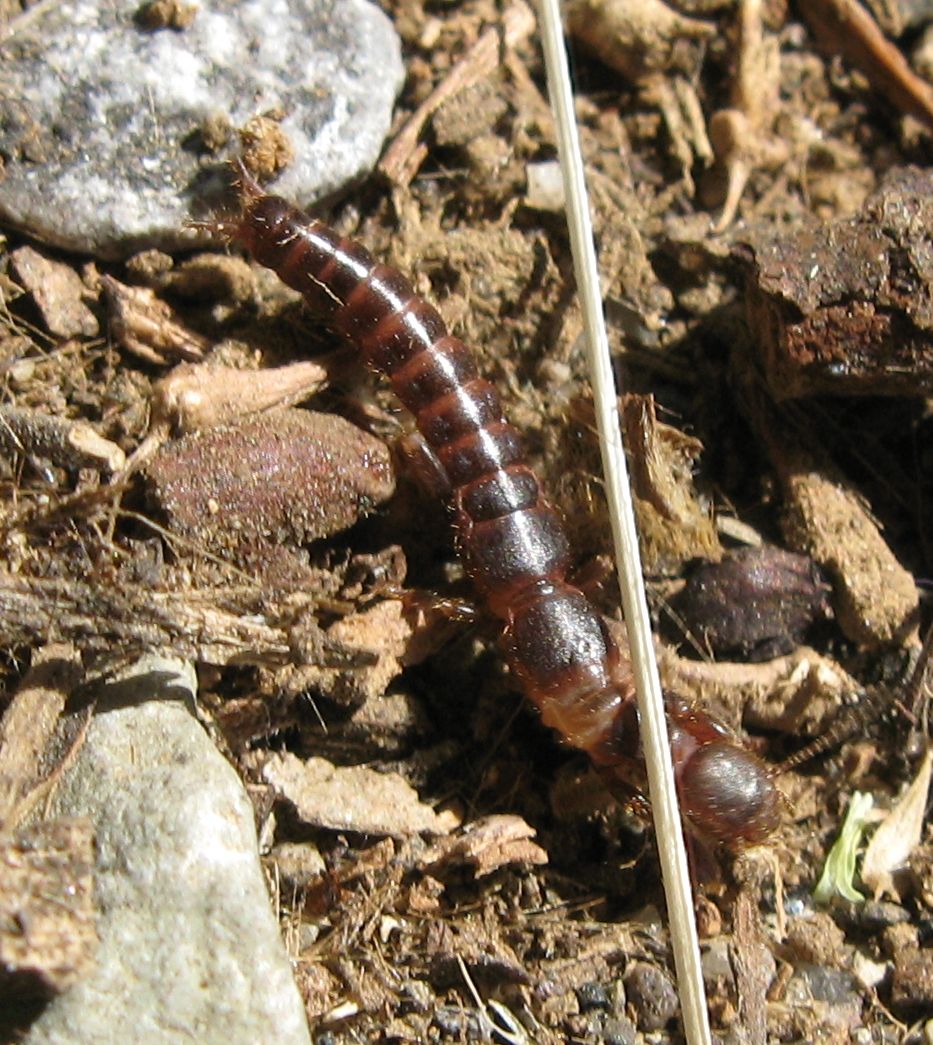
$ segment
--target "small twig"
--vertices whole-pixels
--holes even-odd
[[[933,87],[915,74],[899,49],[887,39],[868,11],[856,0],[810,0],[800,6],[800,11],[825,47],[842,55],[865,75],[874,88],[886,96],[894,106],[918,119],[928,128],[933,130]]]
[[[114,443],[100,436],[88,423],[57,418],[38,411],[0,405],[0,448],[10,454],[22,454],[31,458],[47,459],[56,465],[72,469],[95,468],[113,472],[120,470],[125,463],[125,455],[122,449]]]
[[[598,271],[560,12],[556,0],[541,0],[541,31],[550,96],[555,115],[575,273],[582,309],[607,496],[640,715],[640,727],[671,930],[672,947],[678,975],[685,1036],[691,1045],[711,1041],[690,882],[667,732],[664,704],[654,652],[650,620],[643,583],[632,496],[621,438],[619,409],[600,294]]]
[[[500,63],[500,50],[513,48],[532,33],[535,27],[534,14],[522,0],[518,0],[503,13],[502,25],[487,29],[408,119],[379,162],[379,169],[394,185],[405,186],[414,178],[427,152],[427,148],[420,140],[424,124],[442,104],[465,88],[471,86],[494,71]]]

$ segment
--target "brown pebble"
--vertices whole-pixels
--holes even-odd
[[[297,545],[341,531],[393,494],[394,482],[388,447],[340,417],[291,409],[270,412],[235,425],[214,428],[165,444],[145,469],[157,500],[174,529],[214,550],[224,549],[237,551],[267,542]]]
[[[815,910],[806,916],[792,918],[789,923],[787,934],[787,945],[799,961],[828,966],[839,966],[844,963],[847,957],[845,946],[845,933],[836,924],[830,915]]]

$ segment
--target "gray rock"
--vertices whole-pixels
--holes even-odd
[[[403,79],[399,40],[385,14],[364,0],[203,0],[186,29],[145,30],[135,22],[136,1],[66,0],[45,10],[0,48],[4,74],[0,95],[0,152],[7,161],[0,187],[0,217],[53,246],[117,258],[144,247],[175,249],[192,245],[192,232],[183,228],[188,219],[210,217],[221,205],[230,176],[225,162],[236,150],[235,140],[214,151],[199,145],[206,126],[242,128],[251,118],[272,112],[284,114],[280,124],[294,151],[294,160],[275,184],[275,190],[303,207],[346,184],[372,167],[389,127],[393,101]]]
[[[93,972],[46,1008],[24,1039],[30,1045],[58,1045],[197,1042],[201,1045],[307,1044],[310,1040],[303,1008],[269,902],[259,862],[252,809],[237,775],[216,749],[188,709],[195,689],[194,670],[180,662],[152,657],[134,667],[132,677],[102,688],[85,743],[57,793],[55,814],[89,816],[96,827],[96,890],[100,943]]]

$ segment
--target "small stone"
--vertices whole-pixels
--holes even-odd
[[[676,990],[670,978],[661,970],[655,966],[644,962],[634,962],[625,973],[623,980],[625,985],[628,1002],[635,1011],[638,1029],[644,1032],[663,1030],[678,1012],[679,1004]]]
[[[23,1039],[29,1045],[110,1045],[134,1040],[160,1045],[186,1040],[206,1045],[252,1045],[270,1042],[307,1045],[310,1040],[304,1011],[270,904],[259,860],[252,806],[235,771],[216,749],[183,701],[192,703],[195,685],[193,668],[177,661],[151,655],[137,663],[125,677],[102,686],[95,695],[98,708],[73,766],[64,775],[54,802],[56,815],[89,817],[96,835],[95,889],[99,940],[94,971],[46,1007]]]
[[[924,1010],[928,1012],[933,1004],[933,950],[916,948],[902,951],[894,955],[894,971],[891,992],[891,1004],[896,1010],[906,1012]]]
[[[787,934],[787,944],[799,961],[826,965],[839,965],[849,955],[845,943],[845,934],[827,913],[816,911],[805,917],[792,918],[789,923]]]
[[[326,872],[326,864],[319,850],[312,843],[281,843],[273,848],[269,858],[274,865],[282,882],[286,887],[298,890],[305,888]]]
[[[603,1042],[607,1045],[634,1045],[638,1038],[637,1029],[634,1023],[626,1017],[620,1017],[606,1021],[603,1030]]]
[[[873,900],[869,899],[857,909],[857,921],[861,927],[875,933],[888,927],[904,923],[910,921],[910,912],[902,905],[889,901]]]
[[[590,982],[582,985],[576,990],[578,1004],[582,1013],[595,1010],[608,1010],[611,1005],[607,990],[603,984]]]
[[[130,5],[91,0],[64,0],[4,43],[3,95],[0,99],[0,151],[6,162],[0,188],[0,217],[50,245],[109,258],[122,257],[147,246],[172,250],[191,245],[196,236],[184,223],[217,212],[231,178],[225,161],[233,157],[238,137],[217,132],[220,127],[241,128],[272,113],[293,157],[275,189],[302,207],[330,194],[372,168],[390,125],[392,104],[403,78],[399,41],[387,16],[367,0],[215,0],[197,10],[174,0],[147,5],[148,17],[166,28],[144,28]],[[273,151],[277,171],[285,155],[281,141]]]
[[[561,212],[566,202],[560,165],[557,160],[527,164],[527,178],[526,205],[533,209],[557,213]]]

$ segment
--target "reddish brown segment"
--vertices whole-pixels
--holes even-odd
[[[566,581],[570,550],[561,521],[525,460],[519,433],[505,420],[496,388],[479,376],[468,347],[449,334],[437,310],[418,296],[402,273],[379,263],[362,247],[276,197],[251,194],[233,234],[260,263],[275,271],[286,284],[302,293],[312,309],[329,327],[355,344],[372,370],[386,375],[446,473],[451,487],[459,550],[465,568],[490,611],[504,623],[503,642],[511,670],[547,725],[587,754],[612,783],[627,787],[639,776],[638,722],[628,653],[613,640],[600,613],[577,588]],[[675,770],[684,809],[692,826],[703,836],[735,846],[762,842],[777,824],[780,797],[763,762],[734,742],[724,728],[675,697],[667,700]]]

